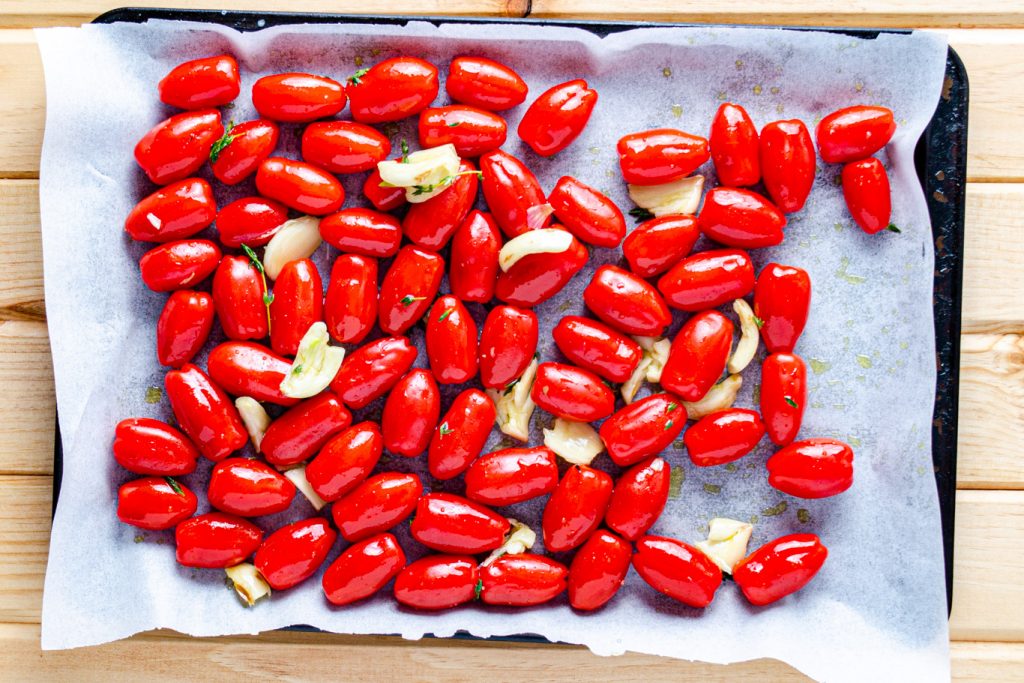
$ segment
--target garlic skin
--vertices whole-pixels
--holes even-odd
[[[252,607],[260,599],[271,595],[271,588],[253,564],[247,563],[242,563],[225,569],[227,576],[232,582],[237,595],[247,607]]]
[[[692,175],[667,183],[647,186],[628,184],[627,188],[630,197],[636,205],[649,211],[656,217],[678,214],[692,215],[697,213],[702,195],[704,183],[704,176],[698,175]]]
[[[547,253],[561,253],[566,251],[571,247],[573,239],[572,234],[565,230],[549,228],[528,231],[510,240],[503,245],[499,253],[499,266],[503,272],[507,272],[521,259],[534,254]]]
[[[497,548],[481,563],[480,567],[486,567],[502,556],[522,554],[533,547],[537,539],[536,533],[526,525],[509,517],[510,531],[502,545]]]
[[[733,303],[733,309],[739,318],[741,330],[740,338],[728,361],[727,369],[730,374],[737,374],[743,371],[754,358],[758,347],[760,336],[755,314],[749,304],[743,299],[736,299]]]
[[[252,397],[242,396],[235,399],[235,405],[257,453],[260,453],[260,444],[272,420],[262,405]]]
[[[312,324],[303,337],[292,365],[280,386],[281,393],[292,398],[306,398],[314,396],[327,388],[339,370],[345,355],[345,349],[330,345],[328,332],[325,323],[321,321]]]
[[[726,573],[732,574],[733,568],[746,557],[748,544],[754,527],[750,524],[727,518],[715,518],[710,521],[708,539],[695,543],[696,547],[702,551]]]
[[[285,222],[266,245],[262,262],[267,277],[276,280],[284,266],[291,261],[309,258],[321,244],[322,240],[320,235],[319,226],[320,219],[312,216],[302,216]]]
[[[712,413],[732,407],[734,403],[742,385],[742,375],[733,374],[711,388],[704,397],[695,402],[683,402],[689,420],[697,420]]]
[[[486,394],[494,401],[497,413],[497,424],[501,432],[524,443],[529,441],[529,423],[536,406],[530,395],[539,363],[535,357],[524,372],[511,388],[503,390],[491,389],[486,390]]]
[[[641,360],[634,372],[620,388],[620,392],[626,404],[630,404],[644,381],[652,383],[660,383],[661,375],[664,366],[667,361],[671,346],[671,341],[665,338],[638,336],[633,336],[634,340],[641,346],[643,353]]]
[[[589,423],[570,421],[560,418],[556,418],[552,428],[543,430],[545,445],[563,459],[571,464],[580,465],[589,465],[599,454],[605,450],[605,446],[598,433]]]
[[[406,188],[406,200],[411,203],[419,203],[424,202],[442,192],[450,186],[459,173],[461,161],[453,144],[447,144],[410,153],[400,160],[385,160],[378,163],[377,168],[383,182],[390,186]]]
[[[322,510],[327,504],[313,489],[305,474],[306,468],[304,464],[287,470],[283,473],[285,477],[289,479],[306,498],[316,511]]]

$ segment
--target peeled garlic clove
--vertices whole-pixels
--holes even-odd
[[[655,383],[660,383],[662,371],[667,361],[671,347],[671,341],[666,338],[640,337],[634,337],[643,350],[643,356],[651,361],[646,365],[645,377],[648,382]]]
[[[637,206],[647,209],[656,217],[677,214],[691,215],[696,213],[701,199],[704,182],[704,177],[700,175],[692,175],[669,183],[644,186],[631,184],[627,185],[629,196]]]
[[[548,217],[554,213],[554,208],[548,203],[537,205],[529,207],[526,212],[526,224],[528,230],[532,230],[539,229],[543,227]]]
[[[227,576],[232,582],[235,590],[241,600],[249,607],[253,607],[256,601],[271,594],[271,588],[253,564],[247,563],[242,563],[225,569]]]
[[[728,362],[727,368],[729,373],[734,374],[742,372],[753,359],[756,353],[760,337],[755,315],[749,304],[743,299],[736,299],[733,303],[733,309],[739,318],[741,330],[741,336]]]
[[[503,245],[499,253],[499,266],[505,273],[519,260],[530,255],[542,253],[561,253],[566,251],[571,247],[573,238],[572,234],[565,230],[549,228],[528,231],[510,240]]]
[[[753,528],[750,524],[726,518],[713,518],[709,524],[709,535],[707,540],[697,542],[695,545],[711,559],[725,572],[731,574],[734,566],[746,557],[748,544]]]
[[[559,456],[570,463],[578,465],[589,465],[595,457],[605,450],[604,444],[596,430],[588,423],[571,421],[560,418],[556,418],[552,429],[543,429],[544,444]]]
[[[284,476],[289,479],[306,498],[314,508],[315,510],[320,511],[327,503],[314,491],[305,474],[305,465],[301,465],[284,471]]]
[[[267,278],[276,279],[285,265],[291,261],[308,258],[314,253],[322,242],[319,229],[319,218],[311,216],[302,216],[285,222],[266,246],[262,262]]]
[[[495,402],[499,430],[505,434],[525,443],[529,440],[529,423],[535,408],[535,404],[530,395],[539,363],[535,357],[522,375],[515,382],[511,387],[504,390],[489,389],[485,392]]]
[[[652,362],[650,358],[644,355],[631,375],[622,385],[620,389],[621,394],[625,403],[630,404],[633,400],[640,387],[643,383],[647,374],[647,371]]]
[[[330,345],[325,322],[316,322],[310,326],[300,342],[296,356],[288,373],[279,387],[283,395],[293,398],[308,398],[321,392],[329,385],[339,370],[345,355],[345,349]]]
[[[403,160],[386,160],[379,162],[377,167],[383,182],[391,186],[406,188],[406,200],[412,203],[419,203],[427,200],[448,188],[460,169],[461,161],[453,144],[448,144],[422,150],[406,155]]]
[[[235,405],[253,444],[255,451],[259,453],[262,439],[271,422],[271,418],[261,404],[253,398],[246,396],[235,399]]]
[[[709,414],[732,407],[742,385],[742,377],[737,374],[733,374],[710,389],[704,397],[695,402],[683,402],[689,420],[697,420]]]
[[[536,533],[526,525],[509,517],[510,526],[510,532],[506,537],[502,545],[496,549],[481,563],[480,567],[486,567],[502,556],[507,555],[523,554],[534,546],[537,538]]]

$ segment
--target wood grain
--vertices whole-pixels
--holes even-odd
[[[1024,332],[1024,251],[1024,184],[989,184],[969,183],[967,190],[964,255],[964,271],[962,304],[964,332]]]
[[[0,180],[0,263],[3,267],[4,277],[0,279],[0,320],[44,320],[42,254],[38,197],[38,183],[34,181],[20,181]]]
[[[48,474],[52,472],[55,416],[52,364],[46,328],[45,324],[39,322],[0,320],[0,397],[0,474]]]

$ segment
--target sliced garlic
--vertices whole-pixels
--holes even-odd
[[[235,399],[235,405],[253,444],[255,451],[259,453],[262,439],[271,422],[271,418],[261,404],[253,398],[245,396]]]
[[[256,601],[271,594],[271,588],[253,564],[247,563],[242,563],[225,569],[227,576],[232,582],[235,590],[241,600],[249,607],[253,607]]]
[[[637,185],[629,184],[627,188],[630,197],[637,206],[648,210],[656,217],[675,214],[684,214],[691,215],[696,213],[701,199],[704,182],[704,177],[700,175],[692,175],[672,182],[658,185]]]
[[[535,357],[531,363],[510,389],[500,390],[488,389],[487,393],[495,403],[497,414],[497,424],[500,430],[505,434],[525,443],[529,440],[529,423],[535,408],[535,404],[530,395],[539,363]]]
[[[641,360],[632,374],[622,386],[620,391],[625,403],[631,403],[644,380],[653,383],[660,383],[662,370],[667,360],[672,343],[666,338],[635,336],[632,338],[640,345],[643,352]]]
[[[299,466],[289,469],[284,472],[284,476],[289,479],[306,498],[314,508],[315,510],[319,511],[327,504],[313,489],[305,474],[306,469],[304,464]]]
[[[339,370],[345,355],[343,348],[330,345],[328,332],[324,322],[316,322],[311,325],[300,342],[296,356],[285,378],[280,385],[281,394],[293,398],[308,398],[321,392],[329,385]]]
[[[543,429],[544,444],[559,456],[570,463],[578,465],[589,465],[595,457],[605,450],[604,444],[596,430],[588,423],[567,420],[556,418],[552,429]]]
[[[734,374],[742,372],[753,359],[756,353],[760,336],[755,314],[749,304],[743,299],[736,299],[733,303],[733,309],[739,318],[741,330],[741,336],[728,362],[727,368],[729,373]]]
[[[509,517],[511,528],[502,545],[496,549],[481,563],[480,567],[486,567],[502,556],[522,554],[533,547],[537,538],[536,533],[526,525]]]
[[[530,255],[542,253],[561,253],[566,251],[571,247],[573,238],[572,234],[565,230],[549,228],[528,231],[510,240],[503,245],[499,253],[499,266],[505,273],[519,260]]]
[[[753,528],[751,524],[727,518],[713,518],[709,524],[709,534],[707,540],[699,541],[695,545],[701,550],[725,572],[731,574],[734,566],[746,557],[748,544]]]
[[[377,167],[383,182],[391,186],[406,188],[406,200],[411,203],[424,202],[448,188],[460,172],[461,161],[453,144],[438,146],[407,154],[402,160],[387,160],[379,162]]]
[[[710,389],[705,396],[695,402],[683,402],[689,420],[697,420],[712,413],[729,408],[733,405],[742,385],[742,376],[737,374],[733,374]]]
[[[302,216],[285,222],[266,246],[262,262],[267,278],[276,279],[285,265],[291,261],[308,258],[314,253],[321,243],[321,237],[319,229],[319,218],[311,216]]]

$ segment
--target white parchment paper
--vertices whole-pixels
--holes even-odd
[[[144,25],[92,25],[36,31],[45,63],[48,107],[40,183],[46,296],[64,455],[64,478],[53,528],[43,607],[43,648],[52,649],[97,644],[158,627],[196,635],[252,633],[300,623],[335,632],[447,636],[462,630],[480,636],[530,633],[585,646],[605,655],[632,651],[724,663],[768,656],[784,660],[812,677],[832,681],[948,679],[948,640],[939,513],[930,460],[930,426],[934,388],[931,233],[925,203],[914,169],[913,148],[937,103],[944,71],[946,44],[931,34],[881,35],[874,39],[769,29],[647,28],[600,38],[578,29],[510,25],[286,26],[248,34],[202,24],[151,22]],[[752,608],[728,581],[705,611],[686,608],[655,593],[632,572],[617,599],[595,614],[575,614],[563,598],[531,610],[506,610],[473,605],[437,614],[419,614],[397,607],[386,588],[377,598],[341,610],[327,605],[317,576],[250,609],[242,608],[225,585],[223,572],[186,569],[175,564],[172,532],[144,532],[116,522],[116,488],[132,476],[116,467],[109,450],[115,422],[128,416],[172,417],[162,389],[164,372],[155,359],[154,325],[165,298],[144,288],[136,265],[146,246],[128,240],[121,226],[133,203],[153,189],[131,158],[135,140],[170,111],[157,101],[156,82],[183,59],[232,52],[243,66],[243,93],[224,116],[241,122],[255,116],[248,94],[255,79],[272,71],[303,70],[343,79],[362,66],[399,54],[418,55],[442,66],[461,53],[492,57],[514,66],[529,82],[532,98],[555,83],[583,76],[601,95],[588,129],[568,150],[548,160],[534,156],[513,133],[524,106],[510,111],[508,150],[526,160],[548,191],[562,174],[572,174],[630,207],[616,164],[614,143],[623,133],[665,125],[705,135],[720,101],[743,103],[759,126],[780,118],[801,118],[812,128],[825,113],[853,103],[881,103],[894,109],[900,127],[883,157],[892,179],[895,220],[903,234],[864,235],[847,217],[837,180],[839,168],[822,164],[808,206],[790,219],[784,245],[753,254],[757,267],[774,260],[808,269],[815,287],[811,319],[797,349],[810,363],[808,404],[801,436],[835,436],[851,442],[856,452],[856,482],[848,493],[818,502],[790,498],[768,487],[764,464],[772,449],[765,445],[733,466],[697,469],[678,447],[665,452],[671,465],[686,475],[652,532],[697,541],[714,515],[756,520],[751,549],[781,534],[808,530],[820,535],[831,552],[827,564],[809,588],[769,608]],[[561,315],[583,312],[580,291],[596,266],[621,259],[618,250],[595,249],[587,269],[558,297],[537,308],[547,331]],[[285,521],[314,514],[300,495],[287,513],[256,521],[269,533]],[[508,508],[506,513],[538,525],[543,499]],[[747,372],[739,405],[756,405],[757,362]],[[424,471],[424,462],[385,455],[381,469]],[[296,157],[300,127],[283,126],[281,152]],[[383,128],[395,140],[415,140],[415,120]],[[349,206],[360,204],[361,175],[344,178]],[[203,497],[210,463],[183,480]],[[411,558],[424,553],[403,527],[396,532]],[[218,189],[219,204],[254,190],[249,182],[232,190]],[[325,277],[334,254],[325,244],[315,256]],[[542,358],[557,358],[549,334],[543,334]],[[533,422],[535,437],[551,417],[538,410]],[[461,493],[461,479],[442,486]],[[616,470],[603,455],[596,465]],[[360,415],[379,414],[379,403]]]

